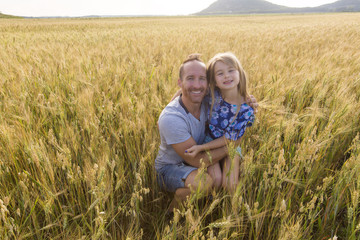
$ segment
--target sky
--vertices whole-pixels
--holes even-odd
[[[21,16],[33,17],[50,16],[75,16],[98,15],[186,15],[198,12],[206,8],[217,0],[131,0],[0,0],[0,13]],[[280,5],[292,7],[312,7],[334,2],[337,0],[267,0],[270,2]]]

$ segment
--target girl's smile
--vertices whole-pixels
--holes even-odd
[[[239,83],[240,79],[239,78],[239,74],[238,70],[233,67],[226,64],[221,61],[218,61],[215,65],[215,74],[216,86],[220,89],[228,90],[234,88],[236,88]]]

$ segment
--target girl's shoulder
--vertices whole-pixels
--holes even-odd
[[[242,103],[240,107],[240,111],[243,112],[249,112],[253,114],[254,113],[254,109],[249,105],[245,102],[246,103]]]
[[[241,108],[246,109],[254,109],[246,102],[245,102],[241,104]]]

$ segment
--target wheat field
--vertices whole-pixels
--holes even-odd
[[[209,17],[110,18],[100,19],[0,19],[0,239],[326,239],[360,239],[360,134],[360,13],[343,14],[271,15]],[[187,55],[200,52],[205,62],[217,53],[231,50],[238,57],[249,76],[249,92],[255,96],[260,104],[255,123],[244,136],[242,144],[244,160],[241,166],[240,182],[234,195],[223,191],[214,193],[213,202],[191,196],[170,222],[165,216],[165,211],[172,198],[171,194],[161,191],[156,184],[154,162],[160,141],[157,126],[158,116],[177,89],[178,68]]]

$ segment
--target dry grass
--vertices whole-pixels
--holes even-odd
[[[360,235],[359,193],[360,189],[360,143],[359,136],[360,102],[360,14],[348,14],[163,18],[75,19],[50,20],[0,19],[0,236],[4,239],[272,239],[330,239],[336,235],[342,239],[358,239]],[[159,142],[156,124],[158,116],[176,90],[179,63],[190,53],[201,52],[205,61],[216,53],[231,50],[238,56],[250,77],[250,92],[256,96],[261,105],[255,125],[247,133],[242,147],[245,155],[240,183],[235,194],[231,196],[223,192],[215,194],[214,202],[208,203],[193,196],[170,224],[164,220],[164,210],[172,196],[160,191],[156,184],[153,167]]]

